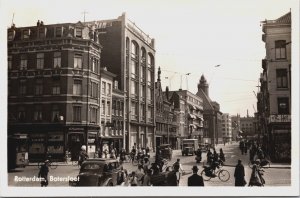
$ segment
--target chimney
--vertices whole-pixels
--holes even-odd
[[[249,117],[248,110],[247,108],[247,119]]]

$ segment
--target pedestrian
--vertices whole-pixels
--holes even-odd
[[[198,170],[199,170],[197,166],[193,166],[192,171],[193,171],[193,175],[189,177],[188,178],[188,186],[204,186],[204,182],[202,176],[201,176],[197,174]]]
[[[220,148],[220,156],[219,154],[220,160],[223,160],[221,161],[225,162],[225,156],[223,152],[222,148]]]
[[[244,146],[244,153],[247,155],[248,146],[247,141]]]
[[[179,184],[180,176],[181,172],[184,172],[182,168],[182,166],[180,162],[180,161],[179,157],[177,160],[173,165],[173,170],[175,171],[177,179],[177,183]]]
[[[124,161],[125,161],[126,156],[126,152],[124,148],[123,147],[120,153],[120,159],[121,165],[123,162]]]
[[[244,147],[245,145],[243,141],[240,142],[240,148],[242,156],[244,153]]]
[[[245,172],[244,167],[241,160],[239,158],[238,162],[237,166],[236,164],[234,175],[235,179],[235,186],[245,186],[246,184],[245,177],[244,179],[245,175]]]
[[[151,175],[152,171],[150,169],[148,170],[147,171],[143,178],[142,185],[145,186],[151,186]]]
[[[144,166],[140,164],[139,163],[138,168],[135,172],[135,174],[137,178],[137,185],[140,186],[142,185],[142,179],[144,175],[143,167]]]
[[[212,159],[213,155],[210,149],[209,149],[207,153],[207,164],[211,164],[213,157]]]
[[[260,182],[259,173],[259,167],[258,167],[260,160],[256,160],[254,164],[253,163],[252,171],[249,183],[248,187],[249,186],[262,186],[262,183]]]
[[[152,175],[158,175],[160,171],[159,167],[156,163],[152,163],[151,166],[150,170],[152,171]]]
[[[176,173],[178,173],[173,169],[172,171],[168,172],[166,180],[167,180],[167,186],[177,186],[179,185],[179,181],[178,181]]]
[[[150,164],[150,162],[148,158],[149,157],[146,157],[144,158],[143,167],[145,174],[149,168]]]
[[[130,186],[137,186],[138,184],[137,178],[135,173],[134,170],[131,174],[131,176],[129,178],[129,182]]]
[[[149,159],[150,157],[150,150],[148,146],[146,148],[146,154],[148,157]]]
[[[81,150],[79,154],[78,165],[81,166],[83,162],[87,159],[88,159],[88,156],[86,150],[86,146],[84,145],[82,145]]]
[[[41,187],[47,187],[48,185],[48,181],[49,165],[49,160],[45,160],[44,164],[41,167],[38,174],[38,177],[41,178]]]

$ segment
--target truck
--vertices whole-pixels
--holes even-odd
[[[191,154],[192,155],[194,155],[197,150],[199,146],[199,144],[198,139],[183,139],[182,142],[182,156],[186,155],[187,156]]]

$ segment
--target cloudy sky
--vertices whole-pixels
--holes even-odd
[[[294,0],[187,0],[153,0],[149,1],[143,0],[112,0],[108,1],[96,0],[80,0],[76,1],[48,0],[41,1],[35,0],[18,1],[14,0],[0,0],[1,17],[6,28],[10,26],[13,20],[17,27],[31,26],[35,25],[38,19],[43,20],[45,24],[84,21],[83,12],[86,11],[86,21],[116,18],[126,11],[129,19],[133,21],[145,32],[156,40],[156,67],[160,66],[162,70],[162,77],[163,87],[169,86],[171,90],[187,89],[194,93],[197,93],[197,85],[203,73],[210,85],[209,96],[220,104],[222,112],[234,115],[238,113],[245,117],[248,108],[250,116],[256,109],[256,101],[255,94],[257,90],[258,80],[261,70],[261,61],[265,56],[264,44],[261,39],[262,33],[260,22],[266,19],[276,19],[290,11],[299,10],[298,2]],[[188,76],[184,74],[192,73]]]

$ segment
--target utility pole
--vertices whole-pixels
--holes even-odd
[[[87,14],[89,13],[85,11],[81,13],[84,15],[84,21],[85,23],[85,18],[86,14]]]

